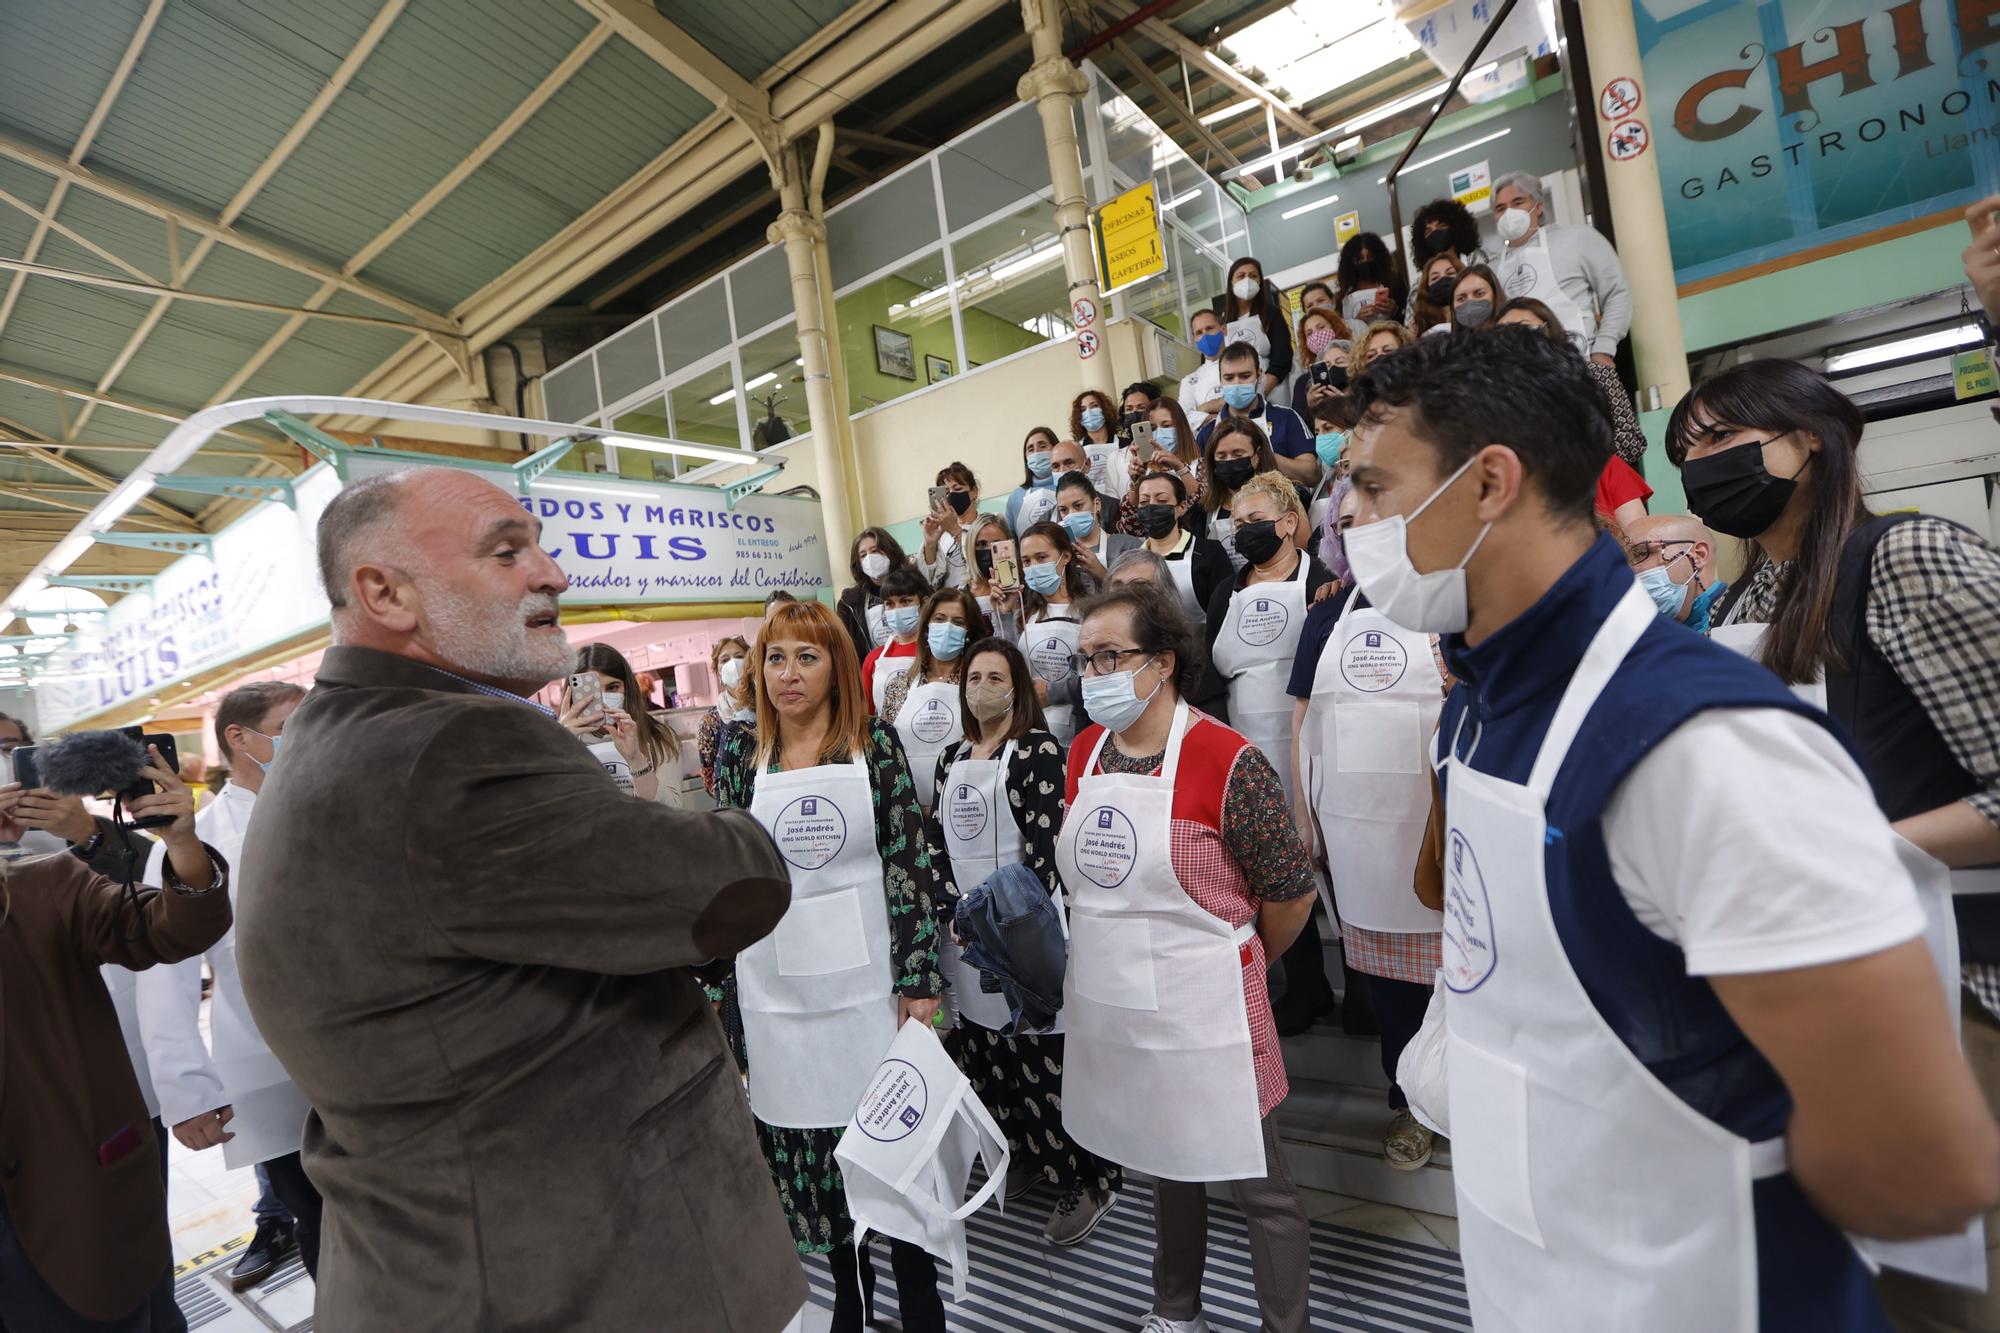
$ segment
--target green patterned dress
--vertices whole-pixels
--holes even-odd
[[[938,963],[938,929],[933,910],[939,887],[925,841],[922,815],[901,744],[891,727],[871,718],[866,758],[874,801],[876,843],[883,865],[897,993],[915,1000],[940,997],[944,986]],[[846,1206],[844,1185],[833,1155],[842,1130],[782,1128],[757,1122],[757,1131],[800,1253],[821,1253],[852,1239],[853,1225]],[[749,727],[724,730],[715,767],[715,793],[719,806],[749,809],[755,793],[755,735]],[[726,1026],[740,1063],[756,1057],[745,1049],[731,975],[722,989]]]

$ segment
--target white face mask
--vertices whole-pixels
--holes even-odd
[[[1408,516],[1399,515],[1349,529],[1344,542],[1346,556],[1358,586],[1372,606],[1400,626],[1413,632],[1462,633],[1470,622],[1464,569],[1491,529],[1487,523],[1459,563],[1453,568],[1419,574],[1409,558],[1406,539],[1408,526],[1469,469],[1476,459],[1469,459]]]
[[[624,708],[625,698],[623,692],[605,692],[602,696],[603,706],[606,711],[617,710],[621,712]]]
[[[889,558],[884,554],[877,551],[863,555],[859,563],[864,574],[871,579],[879,579],[889,570]]]
[[[1257,295],[1261,286],[1255,278],[1244,277],[1235,281],[1232,287],[1232,291],[1237,298],[1244,301],[1253,300]]]
[[[1528,208],[1510,208],[1501,212],[1496,221],[1497,230],[1502,239],[1510,242],[1519,241],[1527,235],[1534,225]]]
[[[735,658],[723,662],[720,667],[720,677],[725,687],[733,690],[740,684],[744,671],[745,658]]]

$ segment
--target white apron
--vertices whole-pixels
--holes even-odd
[[[891,679],[896,675],[911,668],[917,659],[914,655],[893,657],[887,656],[885,647],[884,654],[877,659],[870,690],[873,714],[880,716],[886,703],[886,690]],[[888,640],[893,643],[893,633]]]
[[[1117,499],[1123,494],[1114,495],[1112,488],[1117,484],[1117,479],[1122,470],[1120,457],[1122,449],[1115,441],[1099,443],[1086,440],[1080,442],[1089,463],[1089,475],[1094,485],[1101,495],[1110,495]]]
[[[1453,993],[1444,1006],[1454,1173],[1470,1312],[1481,1333],[1549,1333],[1615,1327],[1622,1333],[1754,1333],[1758,1322],[1758,1277],[1751,1195],[1753,1180],[1786,1169],[1782,1139],[1752,1144],[1698,1113],[1658,1081],[1608,1026],[1576,976],[1550,916],[1544,858],[1547,796],[1587,712],[1658,611],[1635,584],[1607,618],[1571,678],[1524,786],[1451,763],[1447,788],[1446,906],[1441,979]]]
[[[894,725],[905,751],[917,799],[925,810],[931,809],[935,802],[937,760],[948,745],[962,736],[958,683],[954,681],[930,681],[910,687]],[[882,674],[878,663],[878,680]]]
[[[234,925],[205,955],[214,977],[210,1016],[210,1040],[214,1065],[235,1113],[227,1129],[236,1136],[222,1145],[223,1163],[233,1170],[299,1151],[306,1116],[310,1108],[260,1034],[243,993],[237,964]],[[242,865],[242,851],[254,805],[255,794],[232,784],[196,816],[197,834],[232,866]],[[147,883],[160,884],[166,853],[163,842],[154,848],[146,877]],[[239,881],[231,888],[237,909],[254,887]]]
[[[588,744],[588,749],[593,758],[597,760],[621,792],[629,795],[635,793],[635,780],[630,763],[618,750],[614,742],[608,739]]]
[[[1057,496],[1054,488],[1031,488],[1025,490],[1019,510],[1016,535],[1026,532],[1028,528],[1036,523],[1052,519],[1057,506]]]
[[[836,1149],[859,1245],[872,1230],[915,1245],[948,1262],[952,1272],[954,1302],[964,1301],[969,1268],[964,1220],[997,1193],[1008,1172],[1010,1157],[1005,1135],[927,1023],[905,1022],[868,1084]],[[975,1158],[984,1160],[987,1179],[967,1198],[967,1188]]]
[[[1204,609],[1200,605],[1192,580],[1193,543],[1191,539],[1177,558],[1168,559],[1166,563],[1169,574],[1193,623],[1198,626],[1203,623]]]
[[[938,811],[956,886],[966,896],[1002,865],[1023,862],[1025,846],[1007,794],[1006,769],[1016,750],[1010,740],[995,757],[983,760],[962,756],[950,768]],[[979,970],[963,961],[962,950],[949,930],[942,946],[945,973],[950,983],[950,1006],[955,1017],[992,1030],[1004,1029],[1012,1019],[1005,995],[982,991]]]
[[[893,637],[887,626],[885,617],[886,609],[880,602],[869,602],[865,608],[864,615],[871,641],[870,647],[879,647],[889,642]]]
[[[896,1036],[898,1007],[882,863],[875,843],[873,798],[865,761],[758,774],[751,812],[775,840],[791,871],[792,902],[773,932],[738,955],[737,971],[753,1113],[766,1124],[792,1128],[838,1128],[848,1122],[883,1053]]]
[[[1066,603],[1048,608],[1043,618],[1030,622],[1023,630],[1020,645],[1031,670],[1050,687],[1052,696],[1057,685],[1074,677],[1070,658],[1076,651],[1081,624],[1070,614],[1072,608]],[[1075,705],[1051,703],[1044,710],[1047,727],[1066,751],[1076,734]]]
[[[1709,636],[1713,641],[1755,661],[1761,662],[1762,643],[1769,628],[1767,624],[1756,622],[1732,622],[1710,627]],[[1824,711],[1827,705],[1825,685],[1823,679],[1790,686],[1794,694],[1809,704]],[[1732,615],[1742,606],[1740,601],[1732,610]]]
[[[1240,574],[1247,563],[1244,558],[1237,553],[1234,542],[1234,523],[1230,514],[1219,511],[1210,517],[1208,535],[1222,546],[1235,573]]]
[[[1546,304],[1580,352],[1587,357],[1590,353],[1597,325],[1596,311],[1578,305],[1560,286],[1547,244],[1547,229],[1545,225],[1526,243],[1504,249],[1499,273],[1508,298],[1535,298]]]
[[[1257,583],[1238,589],[1231,598],[1226,619],[1215,639],[1211,653],[1216,671],[1227,678],[1231,726],[1258,746],[1281,778],[1289,803],[1297,790],[1290,749],[1293,700],[1287,688],[1307,608],[1306,588],[1310,562],[1301,552],[1294,576],[1281,582]]]
[[[1245,315],[1225,325],[1225,346],[1241,343],[1246,343],[1252,346],[1258,354],[1260,371],[1268,370],[1272,349],[1269,337],[1261,318],[1253,313]]]
[[[1174,786],[1184,735],[1197,722],[1185,702],[1177,710],[1159,776],[1097,772],[1108,733],[1101,733],[1068,812],[1058,846],[1058,867],[1070,897],[1070,953],[1063,1000],[1068,1030],[1062,1090],[1064,1128],[1079,1146],[1138,1171],[1181,1181],[1254,1179],[1266,1174],[1258,1091],[1244,989],[1243,959],[1256,933],[1254,921],[1238,929],[1197,905],[1181,884],[1171,858]]]
[[[1442,709],[1442,680],[1428,634],[1405,630],[1371,607],[1356,607],[1352,598],[1336,623],[1320,657],[1310,702],[1300,732],[1305,785],[1327,855],[1336,901],[1327,904],[1337,921],[1385,933],[1427,933],[1442,930],[1442,914],[1423,905],[1413,893],[1414,871],[1430,814],[1432,794],[1426,755]]]

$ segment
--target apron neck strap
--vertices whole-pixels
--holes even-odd
[[[1581,724],[1622,662],[1658,614],[1648,595],[1635,581],[1629,586],[1599,628],[1575,670],[1540,746],[1527,786],[1545,802]]]
[[[1159,777],[1171,783],[1177,771],[1178,760],[1185,735],[1192,725],[1192,710],[1184,699],[1178,702],[1163,759]],[[1084,771],[1085,777],[1097,774],[1103,750],[1111,740],[1111,733],[1105,729],[1094,747]]]

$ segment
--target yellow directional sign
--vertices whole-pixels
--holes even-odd
[[[1149,181],[1110,200],[1093,211],[1093,227],[1101,290],[1109,293],[1165,271],[1168,267],[1159,212],[1153,184]]]

